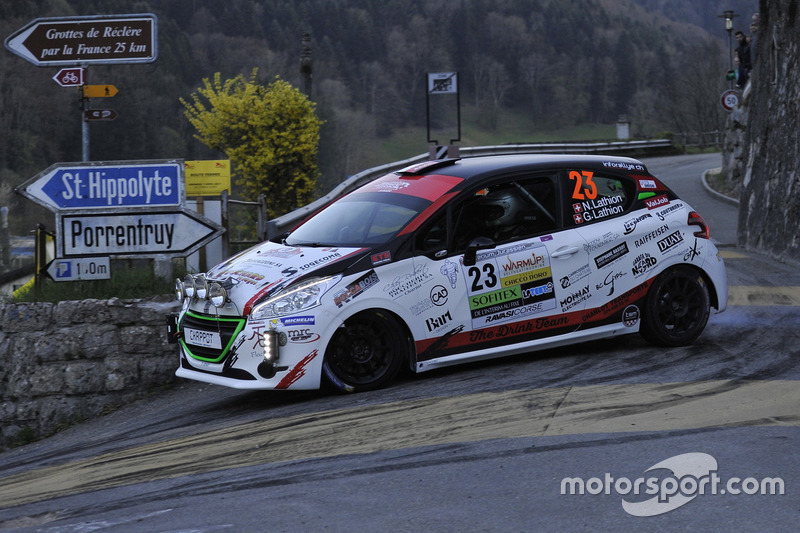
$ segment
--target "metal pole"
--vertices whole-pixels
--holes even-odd
[[[81,129],[82,147],[82,161],[87,163],[90,159],[89,144],[89,124],[86,119],[85,112],[88,106],[86,97],[84,91],[85,86],[79,86],[80,96]],[[84,84],[87,83],[88,71],[84,64]]]

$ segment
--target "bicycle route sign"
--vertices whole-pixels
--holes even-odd
[[[157,17],[153,14],[132,14],[128,15],[103,15],[80,17],[37,18],[4,40],[6,48],[13,53],[38,66],[72,65],[120,63],[146,63],[155,61],[157,57]]]

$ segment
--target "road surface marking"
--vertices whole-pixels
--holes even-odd
[[[764,306],[769,305],[796,306],[800,305],[800,286],[766,287],[768,286],[729,286],[728,291],[729,305],[734,306],[740,306],[755,305]]]

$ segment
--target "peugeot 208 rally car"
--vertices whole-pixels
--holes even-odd
[[[176,283],[177,296],[184,304],[171,329],[180,351],[179,377],[243,389],[314,389],[326,382],[343,391],[360,391],[385,386],[403,366],[418,373],[443,366],[639,332],[648,340],[668,347],[690,344],[704,331],[711,307],[723,312],[727,303],[726,270],[702,217],[635,159],[601,156],[505,155],[423,162],[386,175],[334,201],[275,242],[267,241],[232,257],[203,274],[191,275]]]

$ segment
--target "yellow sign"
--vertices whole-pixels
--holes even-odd
[[[114,85],[84,85],[83,88],[83,97],[112,97],[117,94],[118,90]]]
[[[187,197],[198,196],[220,196],[223,190],[227,190],[230,195],[231,191],[231,183],[230,160],[203,160],[201,161],[185,161],[185,185]]]

